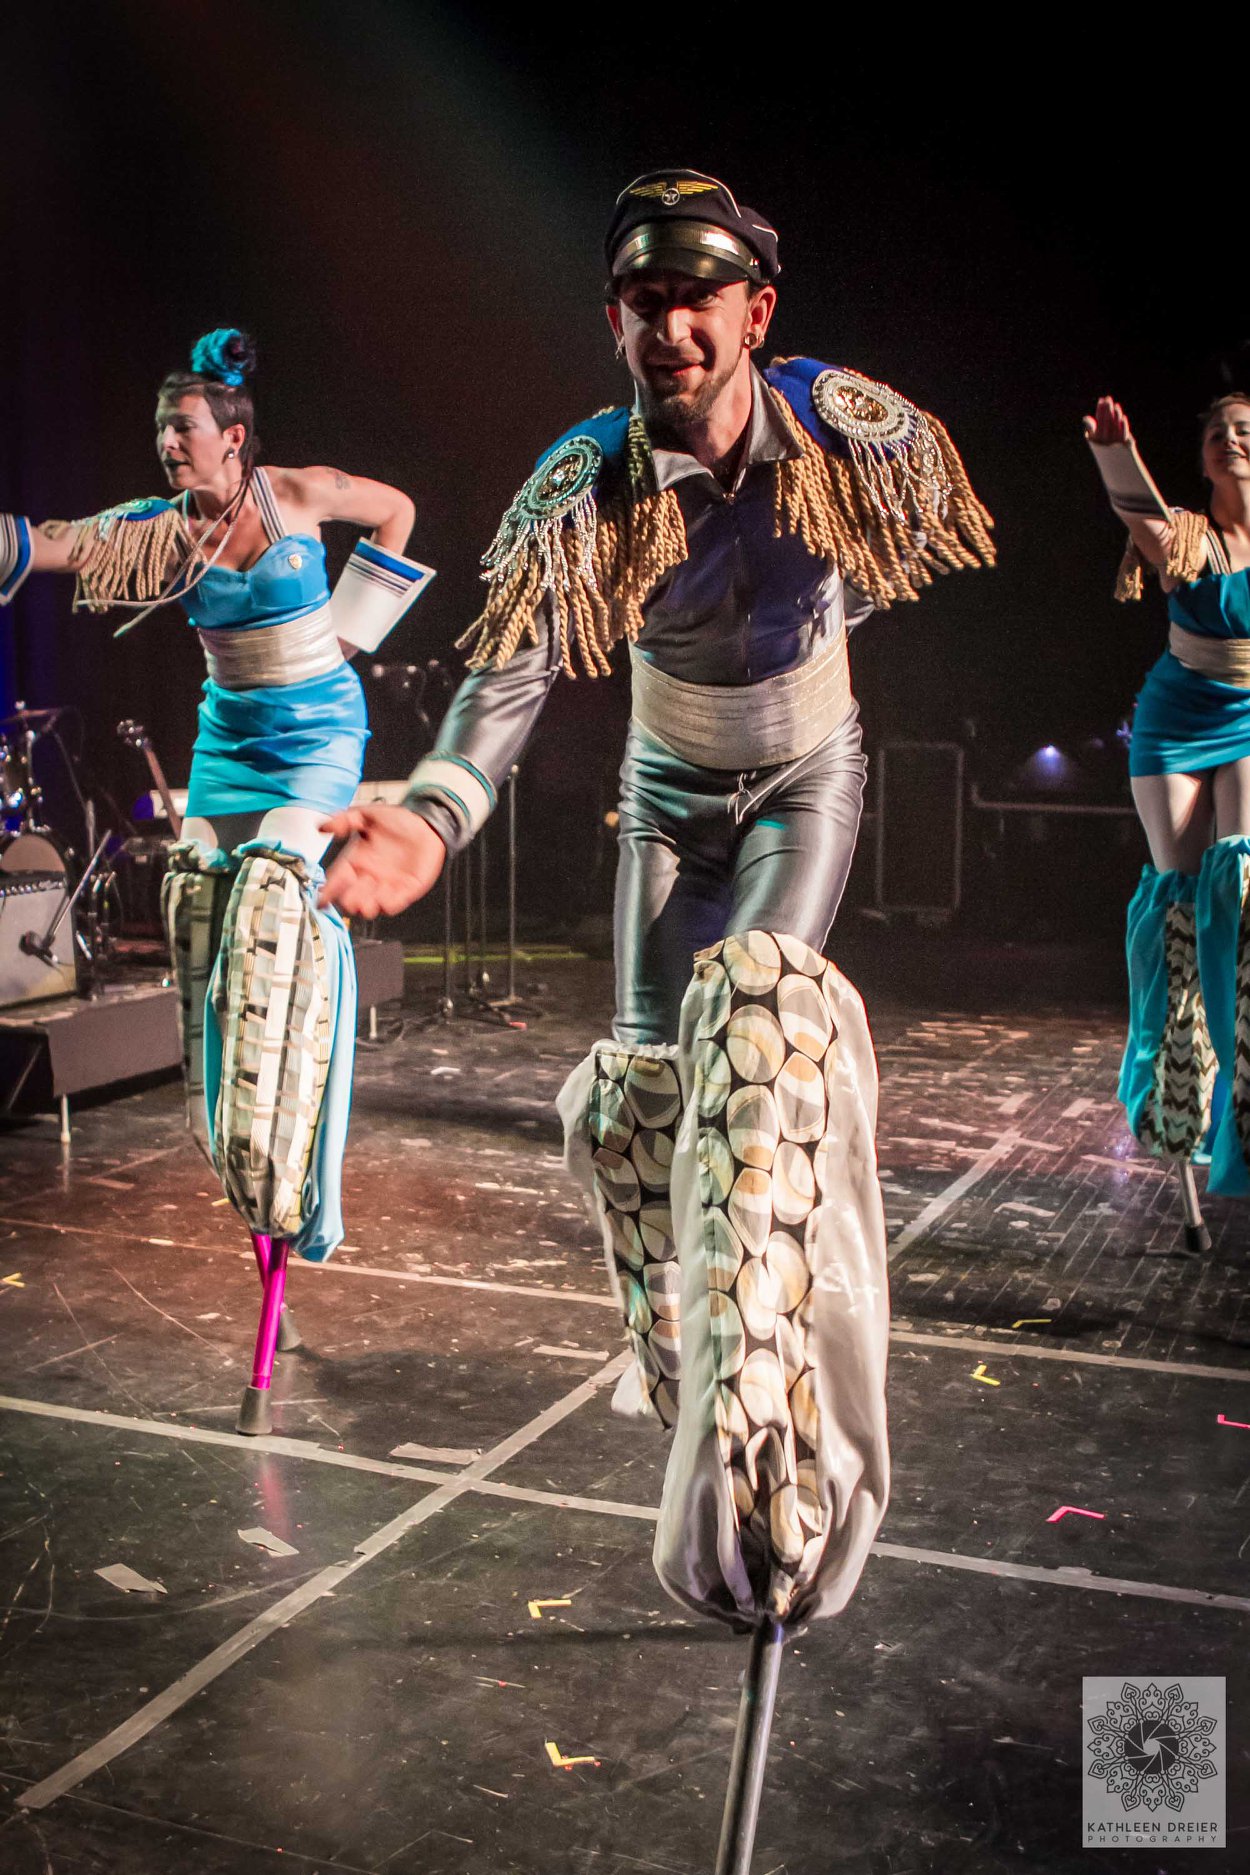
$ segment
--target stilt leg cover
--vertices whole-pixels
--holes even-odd
[[[679,1064],[686,1103],[673,1166],[673,1216],[682,1270],[683,1363],[681,1412],[665,1480],[655,1551],[656,1571],[667,1591],[692,1608],[745,1627],[770,1616],[792,1627],[841,1610],[854,1590],[885,1509],[888,1486],[885,1386],[888,1322],[885,1228],[875,1157],[876,1065],[863,1007],[856,992],[825,959],[797,939],[752,930],[701,954],[682,1008]]]
[[[220,945],[223,922],[233,883],[233,863],[224,852],[209,853],[190,841],[171,848],[161,893],[161,907],[177,992],[188,1127],[207,1158],[212,1161],[210,1116],[205,1102],[204,1045],[206,1010],[209,988]]]
[[[670,1171],[681,1106],[675,1047],[667,1045],[626,1046],[606,1041],[598,1044],[567,1080],[557,1103],[565,1127],[567,1167],[591,1198],[601,1225],[609,1279],[621,1309],[637,1369],[637,1383],[617,1390],[632,1413],[657,1417],[666,1428],[676,1424],[680,1362],[680,1275],[673,1238],[670,1204]]]
[[[1130,1003],[1129,1033],[1118,1089],[1131,1129],[1141,1145],[1156,1157],[1189,1159],[1201,1150],[1210,1126],[1217,1065],[1199,980],[1195,902],[1196,878],[1173,871],[1160,873],[1147,865],[1127,913],[1127,951]]]
[[[314,910],[310,876],[302,860],[280,849],[253,845],[239,849],[240,865],[228,907],[212,992],[220,1055],[205,1063],[211,1087],[215,1086],[214,1158],[227,1195],[250,1229],[273,1238],[299,1239],[306,1223],[306,1192],[329,1073],[336,1021],[338,958],[328,955],[326,922]]]
[[[1196,898],[1199,968],[1211,1035],[1229,1096],[1219,1119],[1212,1144],[1208,1191],[1236,1197],[1250,1192],[1250,839],[1234,838],[1218,841],[1204,854]]]

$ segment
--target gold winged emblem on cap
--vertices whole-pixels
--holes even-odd
[[[626,193],[639,197],[657,197],[665,206],[674,206],[682,197],[707,192],[714,192],[720,185],[713,181],[684,179],[675,182],[657,181],[632,186]]]

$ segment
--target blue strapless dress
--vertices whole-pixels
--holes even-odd
[[[1193,773],[1231,763],[1250,754],[1250,689],[1220,682],[1185,667],[1169,650],[1151,667],[1137,701],[1130,747],[1130,774],[1136,776],[1170,773]],[[1168,618],[1188,631],[1207,637],[1250,638],[1250,568],[1232,573],[1207,575],[1168,594]]]
[[[331,813],[349,806],[360,780],[368,731],[366,706],[360,680],[347,662],[330,673],[297,684],[229,690],[209,679],[205,682],[191,769],[187,814],[197,816],[262,812],[293,802]],[[249,569],[210,568],[181,601],[192,626],[244,630],[299,618],[324,605],[329,597],[323,542],[313,536],[291,534],[274,541]]]

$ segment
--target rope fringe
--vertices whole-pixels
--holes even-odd
[[[507,564],[490,575],[487,605],[457,644],[472,647],[469,669],[503,668],[523,642],[537,647],[542,641],[539,615],[543,600],[549,598],[558,635],[561,664],[568,676],[575,677],[574,646],[587,676],[608,675],[611,647],[622,639],[635,640],[643,626],[642,604],[657,583],[688,556],[684,524],[675,492],[656,490],[650,447],[641,418],[631,416],[620,486],[598,502],[593,537],[584,556],[556,553],[536,535],[512,550]]]
[[[917,599],[938,573],[995,564],[991,516],[972,490],[964,465],[945,427],[933,416],[925,416],[941,461],[930,474],[916,475],[905,460],[873,456],[870,464],[860,459],[868,452],[857,450],[849,460],[821,448],[799,423],[782,398],[774,391],[775,400],[803,454],[777,464],[774,527],[776,537],[798,534],[810,552],[837,566],[844,579],[871,599],[877,609]]]
[[[189,564],[198,551],[178,508],[163,509],[145,518],[142,511],[149,505],[141,501],[110,508],[79,523],[73,562],[77,577],[72,608],[101,614],[120,601],[140,602],[158,599],[166,589],[172,557],[186,555]]]
[[[774,535],[800,537],[810,553],[835,567],[879,609],[917,599],[938,573],[995,564],[991,516],[972,490],[963,462],[942,423],[926,415],[936,457],[917,465],[854,445],[850,460],[821,448],[774,386],[770,392],[801,455],[775,464]],[[489,591],[485,607],[457,645],[471,648],[469,669],[503,668],[522,643],[541,644],[541,603],[550,600],[564,672],[575,676],[573,647],[589,677],[610,672],[609,652],[617,642],[636,640],[644,625],[642,605],[658,583],[688,556],[684,523],[675,489],[657,490],[646,427],[636,414],[631,417],[619,484],[598,501],[590,552],[571,552],[535,534],[485,555]],[[578,516],[577,545],[585,543],[586,516]]]
[[[1189,583],[1201,577],[1206,566],[1207,516],[1200,512],[1175,508],[1173,512],[1173,530],[1168,544],[1163,573],[1179,583]],[[1117,574],[1113,597],[1120,602],[1141,601],[1144,591],[1144,575],[1148,565],[1130,535]]]

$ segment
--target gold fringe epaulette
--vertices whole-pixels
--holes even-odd
[[[773,396],[803,454],[778,464],[775,499],[775,535],[799,534],[810,552],[836,565],[846,581],[870,598],[877,609],[917,599],[938,573],[996,564],[991,515],[972,489],[964,464],[944,426],[931,414],[916,412],[923,426],[920,449],[910,459],[825,450],[803,426],[774,385]]]
[[[574,645],[589,676],[608,673],[611,647],[642,632],[644,602],[661,579],[687,557],[685,527],[676,492],[657,488],[646,426],[636,414],[630,417],[623,455],[609,460],[591,432],[568,437],[545,457],[510,506],[482,563],[489,590],[484,609],[458,643],[470,648],[470,669],[502,668],[522,644],[541,643],[540,608],[550,604],[563,669],[574,676]],[[775,383],[767,387],[799,453],[775,465],[775,536],[796,536],[881,609],[919,597],[937,573],[995,563],[991,516],[973,491],[961,459],[943,425],[889,391],[853,374],[829,371],[836,395],[849,384],[859,399],[875,392],[907,414],[909,446],[893,452],[855,439],[826,447],[807,430]]]
[[[1175,508],[1172,514],[1173,528],[1162,573],[1178,583],[1190,583],[1200,578],[1207,564],[1208,519],[1204,513]],[[1122,602],[1138,601],[1143,597],[1145,573],[1148,565],[1130,535],[1117,574],[1113,597]]]
[[[687,557],[685,527],[674,491],[656,489],[650,446],[640,417],[630,417],[623,461],[607,467],[593,436],[578,436],[559,446],[538,468],[512,504],[483,562],[489,584],[486,606],[458,643],[473,646],[468,662],[472,670],[503,667],[522,643],[541,643],[539,615],[543,601],[550,601],[564,672],[574,677],[573,645],[588,676],[607,675],[611,647],[623,638],[634,640],[643,628],[642,603],[660,579]]]
[[[73,607],[101,614],[123,600],[136,603],[158,600],[169,584],[174,557],[195,556],[196,548],[180,510],[167,503],[142,500],[125,503],[73,524],[79,532],[71,564],[77,574]]]

